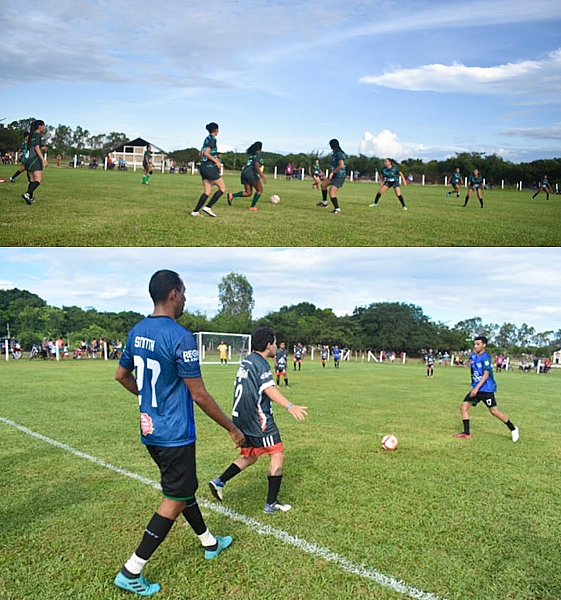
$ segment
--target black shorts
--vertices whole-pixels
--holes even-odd
[[[198,487],[196,472],[195,443],[183,446],[173,447],[146,446],[148,451],[160,470],[162,491],[164,496],[171,499],[181,501],[193,498]]]
[[[200,174],[203,180],[215,181],[221,178],[220,172],[216,164],[212,163],[210,164],[206,163],[202,163],[199,168]]]
[[[246,173],[242,172],[241,177],[241,181],[242,185],[254,185],[258,180],[259,182],[259,176],[256,174],[250,172]]]
[[[36,155],[27,159],[24,163],[25,169],[32,172],[35,171],[43,171],[43,164],[40,158]]]
[[[497,405],[494,392],[478,392],[475,397],[472,398],[469,393],[464,399],[464,402],[468,402],[475,406],[480,402],[484,402],[488,408],[496,407]]]
[[[331,184],[329,185],[332,185],[337,188],[341,188],[344,184],[345,182],[346,176],[342,176],[336,177],[338,176],[331,178]]]

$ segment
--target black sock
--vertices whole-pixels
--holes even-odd
[[[285,378],[284,380],[285,382],[285,386],[287,387],[289,386],[288,379],[289,378]]]
[[[380,192],[379,194],[378,192],[375,198],[374,203],[375,204],[377,204],[381,196]]]
[[[135,552],[138,557],[144,560],[148,560],[163,541],[173,526],[174,521],[162,516],[155,512],[152,518],[146,527],[142,541]]]
[[[482,208],[483,206],[483,199],[481,198],[479,199],[480,205]]]
[[[402,206],[405,206],[405,202],[403,196],[401,195],[399,196],[398,197],[398,198]]]
[[[465,201],[463,206],[466,206],[468,203],[469,198],[470,197],[466,196]]]
[[[535,198],[537,194],[533,194],[535,195],[532,195],[532,199],[534,199]]]
[[[464,419],[463,422],[464,430],[464,434],[469,435],[470,435],[470,423],[469,419]]]
[[[199,200],[194,210],[194,212],[199,212],[204,204],[208,198],[208,195],[207,195],[203,193],[199,199]]]
[[[41,182],[34,181],[29,183],[27,192],[31,198],[32,197],[35,190],[39,187],[40,183]]]
[[[207,527],[205,523],[199,507],[195,497],[187,500],[187,505],[182,513],[184,517],[194,531],[196,535],[202,535],[206,531]]]
[[[223,483],[225,483],[241,472],[241,469],[234,463],[232,463],[224,472],[219,478]]]
[[[267,503],[271,504],[277,501],[278,494],[281,484],[282,478],[282,474],[277,476],[268,476],[268,488]]]
[[[323,203],[326,204],[327,204],[327,191],[326,189],[322,189],[322,195]]]
[[[217,190],[213,196],[212,197],[210,201],[207,205],[208,208],[211,208],[218,200],[223,194],[224,193],[220,190]]]
[[[337,197],[332,197],[331,200],[335,209],[339,209],[338,201]]]
[[[21,173],[22,172],[18,169],[12,177],[12,179],[16,179]]]
[[[506,425],[510,431],[512,431],[516,428],[513,423],[509,420],[505,423]]]

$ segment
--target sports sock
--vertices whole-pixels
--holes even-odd
[[[143,185],[146,181],[146,177],[147,176],[143,175],[142,179],[142,183]]]
[[[332,197],[331,200],[335,209],[339,209],[338,201],[337,197]]]
[[[463,420],[464,434],[469,435],[470,435],[470,423],[469,419],[465,419]]]
[[[219,478],[223,483],[225,483],[241,472],[241,469],[234,463],[232,463],[224,472]]]
[[[508,430],[512,431],[516,428],[514,424],[509,420],[504,424],[510,429]]]
[[[463,206],[466,206],[468,203],[469,198],[470,197],[466,196],[465,201]]]
[[[186,508],[184,509],[182,513],[184,517],[191,527],[195,533],[199,536],[203,534],[207,528],[195,497],[191,497],[193,498],[188,499]]]
[[[208,198],[208,195],[207,195],[203,193],[199,199],[199,200],[194,210],[194,212],[199,212],[204,204]]]
[[[241,191],[239,192],[237,192],[233,194],[232,195],[233,198],[243,197],[243,192]]]
[[[131,579],[138,577],[147,561],[137,556],[135,552],[125,564],[121,571],[122,574]]]
[[[405,202],[403,196],[401,195],[399,195],[398,198],[402,206],[405,206]]]
[[[381,196],[380,192],[379,194],[378,192],[375,198],[374,203],[375,204],[377,204]]]
[[[277,501],[277,499],[282,480],[282,475],[274,476],[268,475],[268,488],[267,503],[272,504]]]
[[[210,550],[217,550],[217,541],[214,535],[207,528],[202,534],[198,535],[199,539],[204,547]]]
[[[549,200],[549,193],[546,193],[546,200]]]
[[[327,191],[326,189],[322,189],[322,195],[323,203],[326,204],[327,204]]]
[[[479,199],[480,206],[482,207],[484,206],[483,201],[482,199]]]
[[[285,382],[285,386],[287,387],[289,386],[288,379],[289,378],[285,378],[284,380]]]
[[[210,201],[207,205],[208,208],[211,208],[218,200],[223,194],[224,193],[220,190],[217,190],[212,197]]]
[[[260,194],[256,193],[255,194],[252,201],[251,206],[251,207],[255,207],[260,197]]]
[[[532,194],[532,199],[536,199],[535,198],[537,194],[536,192],[533,196]]]
[[[12,179],[16,179],[21,173],[22,172],[18,169],[12,177]]]
[[[146,182],[148,183],[149,180],[151,176],[151,173],[149,173],[146,177]]]
[[[41,182],[34,181],[29,183],[27,192],[31,198],[32,197],[35,190],[39,187],[40,183]]]
[[[174,521],[160,515],[156,511],[146,528],[142,540],[135,553],[138,558],[147,561],[163,541],[173,526]],[[130,572],[132,566],[127,563],[126,567]]]

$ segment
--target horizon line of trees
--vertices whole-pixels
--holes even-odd
[[[513,163],[495,154],[488,155],[478,152],[462,152],[443,160],[426,160],[410,157],[398,163],[406,174],[426,175],[427,182],[444,182],[444,177],[452,174],[456,167],[460,167],[463,177],[477,168],[489,182],[499,185],[502,179],[509,185],[514,185],[522,181],[527,185],[540,180],[546,173],[551,183],[561,183],[561,158],[541,159],[529,162]],[[64,156],[85,155],[92,157],[102,158],[114,148],[131,140],[124,132],[111,132],[107,134],[91,135],[87,129],[77,126],[74,130],[66,125],[59,124],[56,128],[47,124],[44,136],[45,145],[50,146],[52,153]],[[330,156],[318,150],[313,150],[307,153],[290,153],[285,155],[264,151],[262,155],[265,167],[270,173],[276,166],[281,174],[289,162],[297,169],[304,168],[307,176],[309,167],[318,159],[323,170],[328,169]],[[30,118],[14,121],[8,124],[0,123],[0,151],[2,155],[6,152],[18,150],[23,139],[23,133],[34,119]],[[362,177],[371,178],[381,171],[385,157],[369,157],[363,154],[348,156],[347,164],[349,171],[358,172]],[[222,161],[226,170],[240,170],[245,162],[245,150],[220,153]],[[167,153],[171,160],[186,164],[192,161],[196,163],[200,160],[199,148],[191,147]]]
[[[485,324],[479,316],[460,321],[451,328],[440,322],[432,322],[420,307],[403,302],[378,302],[354,308],[353,314],[337,317],[331,308],[319,308],[308,301],[282,307],[254,321],[251,315],[254,306],[252,287],[243,275],[232,273],[223,278],[219,288],[219,311],[212,319],[199,312],[185,312],[177,322],[194,333],[200,331],[240,333],[252,333],[257,326],[266,325],[275,328],[279,341],[285,341],[289,349],[299,342],[307,346],[330,345],[360,351],[387,351],[404,352],[415,357],[430,348],[451,353],[470,349],[475,335],[487,335],[491,352],[519,356],[524,353],[544,357],[549,356],[561,346],[561,329],[541,332],[525,323],[520,326],[511,323]],[[15,336],[26,351],[44,338],[53,339],[63,337],[72,349],[77,347],[82,339],[90,342],[93,338],[124,341],[129,330],[145,316],[135,311],[101,312],[93,308],[84,309],[74,306],[52,307],[37,295],[25,290],[13,289],[0,291],[0,322],[10,336]]]

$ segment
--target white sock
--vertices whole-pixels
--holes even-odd
[[[205,532],[202,534],[197,536],[200,540],[203,547],[207,547],[214,546],[217,542],[216,538],[213,535],[209,530],[208,527]]]
[[[147,562],[147,560],[142,559],[135,554],[137,553],[133,553],[133,554],[125,564],[125,568],[131,573],[135,575],[139,575],[141,573],[144,566]]]

